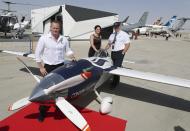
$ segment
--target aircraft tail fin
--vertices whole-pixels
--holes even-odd
[[[129,17],[128,15],[121,23],[126,23]]]
[[[179,20],[190,20],[190,18],[189,18],[182,17],[182,18],[177,19]]]
[[[187,20],[190,20],[190,18],[187,18],[183,17],[176,20],[179,20],[172,26],[172,30],[175,32],[182,29],[183,25],[185,24]]]
[[[162,25],[161,20],[162,22],[163,17],[159,17],[153,24],[154,25]]]
[[[177,18],[177,16],[175,15],[163,26],[172,27],[174,23]]]
[[[140,28],[141,27],[145,26],[147,20],[148,14],[150,12],[144,12],[142,16],[141,17],[138,22]]]

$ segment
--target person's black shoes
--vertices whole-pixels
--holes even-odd
[[[115,90],[116,88],[116,86],[115,85],[111,85],[110,90]]]
[[[47,106],[41,105],[39,107],[39,115],[38,120],[39,122],[43,122],[46,116],[46,114],[48,110],[50,107],[51,106]]]
[[[110,88],[110,90],[115,90],[116,88],[119,84],[120,83],[111,83]]]
[[[40,114],[38,118],[39,123],[40,122],[43,122],[45,118],[46,117]]]

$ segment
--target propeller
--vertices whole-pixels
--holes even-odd
[[[81,130],[84,131],[91,131],[90,127],[86,120],[84,118],[78,111],[77,109],[68,102],[62,97],[58,97],[56,100],[56,104],[58,108],[62,111],[67,118]]]
[[[8,6],[11,4],[26,5],[35,6],[42,6],[37,4],[24,3],[15,2],[7,1],[1,1],[3,2],[7,4],[8,4]]]
[[[4,11],[9,13],[10,12],[14,12],[16,11],[11,11],[10,9],[10,5],[16,4],[19,5],[25,5],[34,6],[43,7],[43,6],[35,4],[25,3],[14,2],[8,1],[1,1],[6,4],[7,4],[7,10],[2,9],[4,10]]]
[[[9,106],[8,110],[11,111],[19,109],[31,103],[29,100],[29,97],[26,97],[21,99]]]

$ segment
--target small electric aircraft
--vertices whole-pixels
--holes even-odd
[[[152,73],[147,72],[143,72],[131,69],[123,68],[117,68],[113,66],[112,61],[108,54],[106,50],[101,50],[96,57],[85,58],[74,62],[67,62],[62,66],[56,69],[41,79],[41,80],[31,72],[25,63],[19,58],[18,59],[24,64],[26,68],[35,79],[37,82],[37,84],[29,97],[24,98],[16,102],[8,108],[11,110],[15,110],[25,106],[32,102],[42,104],[48,104],[54,102],[57,107],[62,111],[65,116],[81,130],[86,131],[90,131],[90,126],[80,113],[66,100],[69,98],[74,98],[86,92],[94,91],[97,97],[101,104],[100,109],[100,113],[107,113],[111,112],[111,108],[113,101],[111,97],[102,98],[96,90],[99,87],[113,75],[118,75],[140,79],[152,81],[169,84],[190,88],[190,80],[173,77]],[[25,54],[21,52],[16,52],[1,50],[0,52],[9,53],[29,57],[34,58],[34,55],[30,54]]]

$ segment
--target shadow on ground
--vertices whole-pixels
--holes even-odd
[[[28,67],[34,75],[42,76],[41,75],[39,71],[39,68],[35,67],[29,67],[31,66]],[[22,68],[19,70],[27,73],[29,73],[26,68]]]
[[[0,127],[0,131],[9,131],[9,126],[2,126],[4,127]]]
[[[180,126],[175,126],[174,129],[174,131],[187,131],[184,129]]]
[[[158,105],[163,106],[180,110],[190,112],[190,101],[184,99],[169,95],[154,91],[147,89],[141,88],[136,86],[130,85],[124,83],[120,83],[120,85],[114,90],[110,90],[108,86],[106,85],[109,85],[109,82],[107,82],[99,89],[97,90],[100,92],[104,92],[117,95],[118,96],[126,97],[127,98],[134,99],[140,101],[146,102]]]

